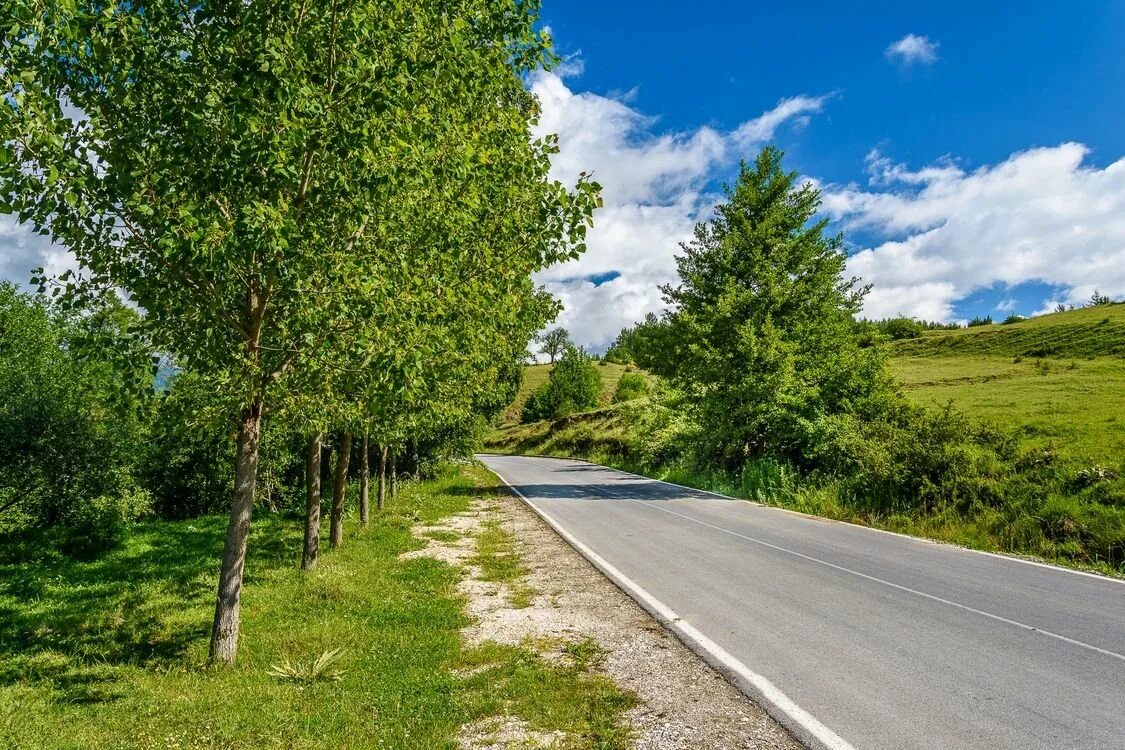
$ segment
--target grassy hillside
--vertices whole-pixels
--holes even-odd
[[[501,418],[501,427],[519,424],[523,407],[532,393],[546,382],[553,365],[547,364],[528,365],[524,371],[524,380],[514,402],[504,413]],[[613,363],[598,362],[598,370],[602,377],[603,387],[601,397],[602,406],[610,404],[621,375],[627,370],[627,366]]]
[[[1125,358],[1108,357],[1074,360],[1020,360],[984,355],[951,354],[944,356],[897,356],[892,361],[892,369],[903,384],[905,394],[912,400],[925,406],[942,406],[951,401],[958,409],[1016,431],[1034,445],[1051,445],[1068,463],[1118,465],[1125,461]]]
[[[931,331],[918,338],[892,344],[892,368],[909,398],[925,406],[942,406],[949,402],[969,414],[1017,431],[1033,445],[1050,446],[1070,463],[1119,465],[1125,458],[1125,304],[1055,313],[1008,325],[997,324],[949,331]]]
[[[895,342],[894,349],[897,356],[942,356],[967,354],[1006,357],[1049,357],[1080,358],[1106,356],[1125,356],[1125,304],[1080,309],[1046,315],[1011,324],[997,324],[945,331],[928,331],[918,338]]]

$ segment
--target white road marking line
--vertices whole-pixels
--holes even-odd
[[[1037,627],[1001,616],[873,576],[786,548],[656,505],[651,502],[630,497],[592,485],[578,485],[632,502],[694,522],[748,541],[852,575],[921,597],[1052,638],[1120,660],[1125,662],[1125,655],[1111,651]]]
[[[1006,554],[974,549],[954,544],[865,525],[843,520],[831,519],[749,499],[729,496],[716,492],[649,477],[621,469],[605,466],[581,459],[562,456],[526,456],[518,454],[484,454],[479,455],[491,455],[503,458],[512,457],[537,459],[542,458],[580,463],[635,477],[644,480],[674,487],[691,492],[709,495],[719,499],[747,503],[771,511],[841,524],[865,531],[894,536],[916,543],[932,545],[962,552],[983,555],[1007,562],[1034,566],[1061,573],[1083,576],[1107,582],[1125,585],[1125,578],[1117,578],[1097,573],[1065,567],[1058,565]]]
[[[719,666],[739,677],[752,695],[768,709],[773,709],[770,713],[805,744],[823,750],[855,750],[855,748],[797,704],[765,677],[755,672],[721,647],[636,583],[630,579],[567,531],[552,517],[541,509],[495,469],[487,467],[514,492],[558,534],[620,588],[636,600],[659,621],[695,650],[711,658],[713,666]]]

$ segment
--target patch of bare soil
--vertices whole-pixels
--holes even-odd
[[[442,525],[418,527],[415,532],[422,538],[434,533],[426,548],[409,554],[434,556],[468,569],[461,585],[473,623],[463,633],[470,645],[488,641],[534,647],[550,659],[568,659],[567,645],[592,639],[606,652],[595,668],[638,697],[640,703],[625,716],[634,728],[636,750],[723,750],[774,749],[796,750],[801,747],[781,726],[693,654],[550,529],[518,498],[510,496],[475,501],[469,512],[446,520]],[[469,562],[475,551],[475,535],[485,522],[497,521],[516,539],[516,548],[529,573],[511,584],[480,581],[479,572]],[[460,745],[466,749],[554,748],[564,740],[555,733],[532,732],[518,718],[502,717],[463,727]]]

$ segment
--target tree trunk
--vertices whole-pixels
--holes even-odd
[[[241,587],[254,500],[262,414],[262,403],[256,401],[242,412],[239,422],[235,489],[228,528],[225,539],[210,647],[209,660],[232,664],[235,660],[238,643]]]
[[[360,477],[360,487],[359,510],[361,526],[367,527],[369,518],[369,486],[370,482],[369,461],[369,438],[365,432],[362,442]]]
[[[322,433],[318,431],[312,435],[309,441],[306,458],[306,518],[302,570],[311,570],[316,567],[319,548],[321,501],[321,467]]]
[[[330,525],[330,547],[335,548],[342,544],[343,534],[343,521],[347,483],[347,476],[351,445],[352,435],[346,432],[342,435],[338,451],[334,481]]]
[[[380,445],[379,449],[377,469],[377,510],[381,512],[384,509],[386,497],[386,482],[387,454],[388,450],[386,445]]]
[[[397,482],[396,459],[396,455],[392,453],[390,457],[390,466],[389,495],[392,500],[397,496]]]

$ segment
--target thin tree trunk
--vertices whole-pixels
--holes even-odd
[[[386,445],[380,445],[379,449],[377,469],[377,510],[381,512],[384,509],[386,497],[386,482],[387,454],[388,450]]]
[[[239,423],[235,489],[228,528],[225,539],[210,647],[209,660],[232,664],[235,660],[238,644],[241,588],[253,506],[258,462],[262,412],[262,402],[256,401],[242,412]]]
[[[392,453],[390,459],[390,482],[389,480],[390,490],[389,494],[391,499],[395,498],[397,494],[397,486],[396,455]]]
[[[311,436],[307,449],[306,464],[306,518],[302,570],[311,570],[316,567],[319,548],[321,501],[321,467],[322,433],[318,431]]]
[[[361,526],[367,527],[369,518],[369,488],[370,482],[369,459],[369,438],[365,432],[362,442],[360,477],[360,487],[359,510]]]
[[[343,521],[347,483],[347,476],[351,445],[352,435],[346,432],[341,437],[337,458],[333,490],[333,499],[330,522],[330,546],[336,549],[343,541]]]

